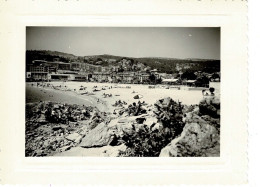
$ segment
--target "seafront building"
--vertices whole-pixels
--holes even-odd
[[[160,83],[168,85],[185,85],[191,87],[216,87],[216,90],[218,90],[218,84],[220,81],[220,73],[216,73],[212,74],[201,72],[199,71],[195,73],[198,78],[197,80],[191,80],[183,79],[181,75],[182,74],[181,70],[178,75],[177,73],[173,74],[161,73],[156,69],[152,69],[148,66],[143,66],[145,65],[139,62],[134,64],[131,60],[127,59],[123,59],[115,65],[111,64],[107,64],[107,66],[102,66],[103,61],[97,61],[94,66],[92,61],[89,60],[88,63],[84,62],[77,61],[67,62],[62,62],[57,58],[55,58],[54,61],[34,60],[26,66],[26,81],[82,81],[101,82],[118,83],[141,84],[147,83],[148,84],[155,84]],[[206,78],[209,82],[203,82]]]
[[[151,73],[149,73],[146,71],[139,71],[135,72],[131,71],[127,71],[128,69],[125,65],[129,62],[124,59],[121,64],[124,71],[119,73],[120,66],[107,66],[95,65],[87,63],[77,62],[69,62],[71,63],[60,62],[57,58],[54,62],[50,62],[42,60],[35,60],[30,64],[29,64],[27,69],[26,76],[27,80],[44,81],[58,80],[79,81],[86,81],[105,82],[128,83],[144,83],[148,81]],[[157,72],[157,70],[153,71],[158,79],[160,75]],[[143,68],[143,66],[139,63],[136,67]]]

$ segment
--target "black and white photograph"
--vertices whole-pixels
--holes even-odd
[[[93,27],[26,26],[26,36],[25,83],[26,87],[25,126],[25,157],[220,157],[221,111],[221,53],[221,27]]]

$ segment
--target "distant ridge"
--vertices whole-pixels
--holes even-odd
[[[44,53],[55,56],[64,56],[73,58],[78,57],[96,58],[102,58],[100,57],[107,58],[125,58],[140,59],[144,59],[148,58],[150,59],[167,60],[182,60],[199,61],[209,61],[218,60],[216,59],[212,59],[194,58],[181,58],[163,57],[134,57],[120,56],[108,54],[94,55],[77,56],[73,54],[58,51],[44,50],[26,50],[28,51],[32,51],[40,53]]]
[[[118,56],[106,54],[99,55],[79,56],[62,52],[57,51],[43,50],[26,50],[26,64],[32,63],[32,60],[42,60],[53,61],[55,57],[60,59],[60,61],[67,62],[77,61],[86,62],[94,64],[99,61],[104,61],[113,59],[117,61],[109,65],[117,65],[118,62],[123,59],[131,59],[135,63],[139,62],[143,64],[148,67],[148,66],[153,69],[157,69],[161,72],[172,73],[182,71],[195,71],[216,72],[220,72],[220,60],[208,59],[189,58],[183,59],[163,57],[139,57],[141,58],[130,57]],[[110,62],[108,63],[100,63],[97,65],[107,66]]]

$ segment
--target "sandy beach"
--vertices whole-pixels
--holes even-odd
[[[76,96],[78,95],[72,92],[69,93],[67,92],[56,90],[44,88],[35,87],[28,84],[27,83],[26,90],[26,103],[31,103],[41,101],[50,101],[55,102],[72,104],[83,105],[91,105],[92,103],[86,99],[81,98]]]
[[[54,90],[52,87],[37,87],[35,83],[27,83],[26,88],[26,102],[47,101],[54,101],[64,103],[96,106],[100,111],[113,112],[114,107],[110,107],[118,100],[125,101],[128,105],[134,102],[143,101],[149,104],[153,104],[159,99],[167,97],[170,97],[174,100],[182,102],[182,104],[191,105],[198,104],[203,97],[200,90],[178,90],[173,88],[167,89],[162,87],[164,86],[153,88],[149,88],[149,85],[117,84],[104,83],[80,82],[51,82],[50,85],[59,88]],[[141,96],[138,100],[133,98],[137,95]],[[106,93],[107,97],[104,97]],[[68,91],[61,91],[66,90]]]

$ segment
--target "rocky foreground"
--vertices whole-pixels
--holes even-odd
[[[114,111],[113,114],[101,112],[95,107],[65,104],[50,102],[43,102],[31,103],[26,105],[26,135],[25,156],[103,156],[146,157],[166,156],[179,157],[207,157],[220,156],[220,102],[218,98],[213,96],[207,96],[197,105],[187,106],[175,101],[168,97],[157,101],[154,105],[148,105],[144,102],[134,103],[128,105],[120,100],[114,104],[120,106],[120,110]]]

